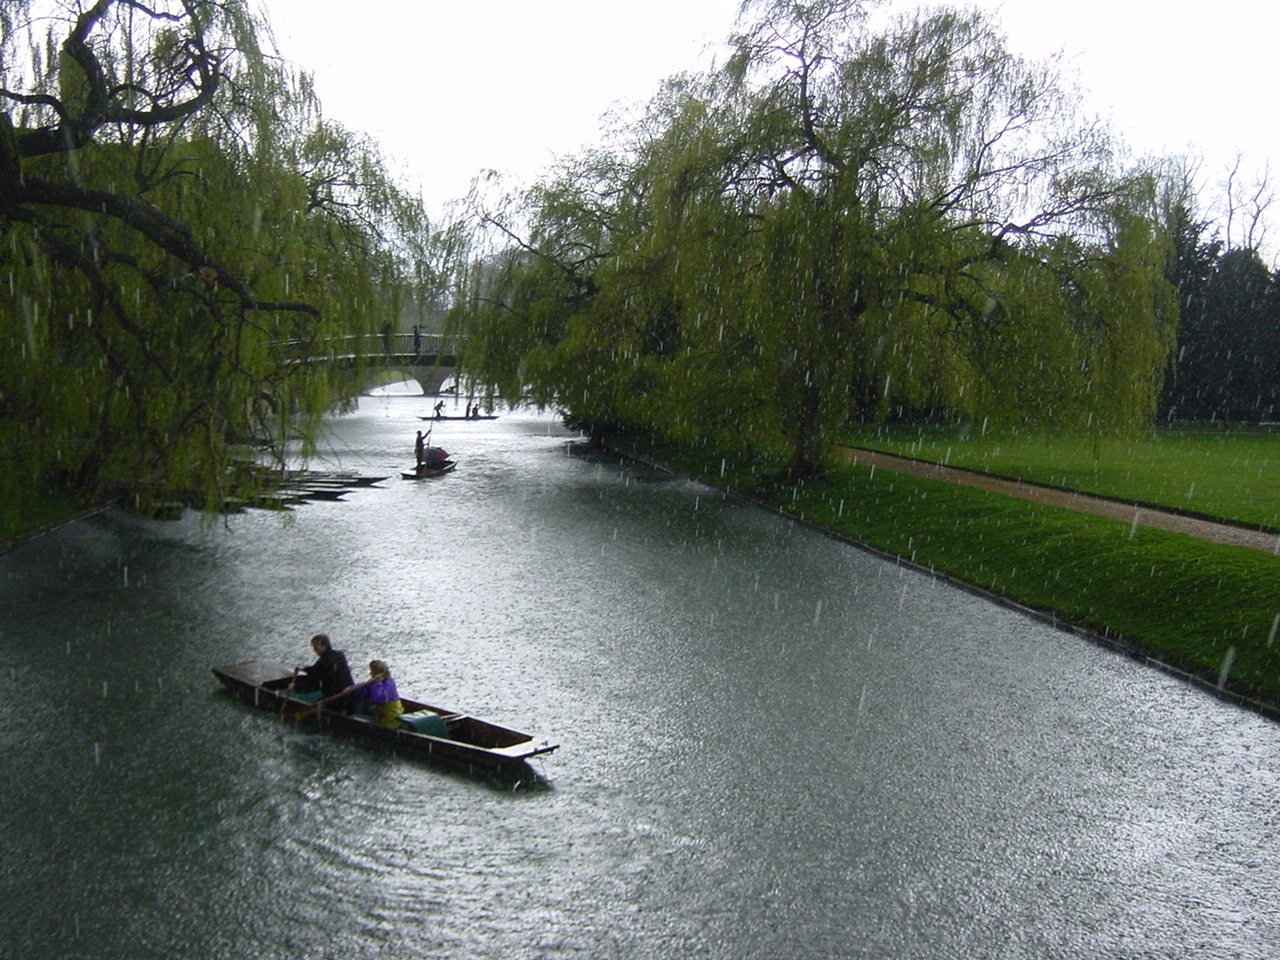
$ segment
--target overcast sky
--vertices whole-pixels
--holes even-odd
[[[406,181],[435,210],[466,193],[472,178],[486,167],[527,181],[555,159],[598,140],[601,116],[616,104],[646,101],[661,80],[679,71],[703,67],[733,24],[738,0],[649,0],[627,3],[592,0],[385,0],[336,6],[308,0],[258,0],[267,10],[283,55],[312,72],[327,116],[376,137]],[[1088,94],[1088,110],[1109,119],[1139,155],[1172,152],[1198,157],[1206,184],[1221,182],[1238,154],[1248,179],[1255,180],[1270,164],[1280,178],[1280,134],[1273,119],[1277,87],[1271,58],[1280,25],[1280,6],[1255,0],[1225,0],[1193,6],[1180,0],[1075,0],[1062,4],[1036,0],[981,0],[975,5],[994,10],[1015,52],[1037,57],[1060,51]],[[929,5],[912,0],[894,0],[890,10]]]

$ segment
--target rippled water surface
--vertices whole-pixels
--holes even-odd
[[[1272,957],[1280,940],[1280,734],[1274,725],[1107,651],[679,479],[585,451],[550,418],[524,413],[435,425],[433,438],[459,459],[456,473],[432,482],[400,481],[427,399],[385,398],[333,423],[325,466],[392,477],[380,485],[279,516],[253,511],[210,526],[194,516],[163,524],[116,512],[52,533],[0,558],[0,738],[5,776],[0,783],[0,956],[19,958],[691,958],[909,958]],[[255,657],[307,663],[309,635],[327,630],[355,665],[386,658],[405,692],[544,735],[563,744],[514,788],[298,727],[223,695],[208,668]]]

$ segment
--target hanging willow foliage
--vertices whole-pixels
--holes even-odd
[[[4,5],[0,74],[0,433],[8,468],[0,478],[4,489],[72,490],[87,497],[116,486],[192,491],[216,500],[244,442],[279,450],[287,439],[314,440],[320,417],[350,391],[352,373],[323,362],[329,337],[373,332],[399,315],[399,302],[420,274],[420,243],[428,228],[419,204],[395,187],[372,145],[323,119],[307,78],[261,48],[261,25],[240,0],[101,0],[89,5],[32,0]]]
[[[525,196],[523,244],[493,258],[463,316],[485,357],[503,358],[503,381],[563,407],[582,424],[647,428],[672,437],[744,444],[786,441],[798,477],[820,468],[827,440],[848,420],[977,416],[1120,431],[1151,420],[1176,323],[1176,307],[1160,269],[1168,246],[1151,175],[1116,168],[1106,132],[1077,115],[1076,102],[1046,65],[1017,59],[989,20],[974,12],[923,11],[875,28],[855,0],[745,2],[745,18],[723,69],[669,82],[613,154],[589,153]]]

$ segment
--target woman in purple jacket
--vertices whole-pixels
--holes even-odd
[[[380,725],[393,728],[400,726],[399,716],[404,712],[395,682],[392,678],[387,664],[380,660],[372,660],[370,664],[370,682],[362,687],[361,693],[365,699],[364,708]]]

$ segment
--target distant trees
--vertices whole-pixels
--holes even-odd
[[[1178,208],[1175,235],[1176,256],[1169,267],[1169,280],[1176,285],[1182,309],[1177,351],[1164,394],[1160,416],[1170,420],[1252,422],[1280,420],[1280,275],[1267,268],[1256,249],[1242,247],[1225,248],[1221,240],[1205,237],[1212,225],[1207,221],[1194,221],[1184,207]]]
[[[1079,121],[1049,68],[1012,57],[991,23],[978,14],[940,10],[898,20],[884,32],[873,31],[856,0],[745,2],[746,19],[722,70],[670,81],[618,150],[586,154],[525,196],[519,219],[501,222],[509,242],[476,272],[457,315],[477,337],[473,370],[512,396],[519,390],[596,429],[637,426],[673,436],[745,443],[782,438],[791,444],[795,476],[818,469],[826,440],[845,420],[976,415],[1096,429],[1131,429],[1154,415],[1178,312],[1163,272],[1169,240],[1152,175],[1114,172],[1103,131]]]
[[[242,0],[111,0],[77,3],[25,0],[0,5],[0,386],[0,438],[7,466],[0,485],[80,489],[139,482],[201,490],[215,497],[239,439],[278,442],[295,429],[305,437],[336,397],[336,372],[303,363],[284,363],[277,346],[288,339],[302,344],[294,359],[332,334],[371,331],[397,312],[397,297],[420,282],[426,224],[418,204],[393,186],[372,146],[323,119],[307,80],[261,47],[260,25]]]

